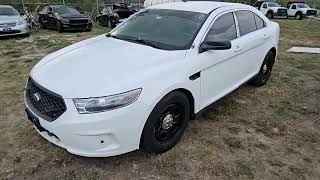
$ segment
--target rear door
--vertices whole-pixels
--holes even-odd
[[[253,77],[259,70],[265,55],[266,49],[266,42],[270,36],[266,30],[266,23],[256,14],[250,11],[246,10],[235,11],[240,37],[238,38],[238,42],[240,45],[240,53],[238,57],[242,62],[237,66],[242,68],[238,70],[243,71],[241,82],[241,84]]]

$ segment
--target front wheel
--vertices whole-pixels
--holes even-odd
[[[63,32],[63,28],[61,22],[57,21],[57,26],[56,24],[57,28],[57,30],[60,34],[61,33]]]
[[[295,16],[295,19],[298,20],[302,20],[303,17],[301,13],[297,13]]]
[[[271,51],[269,51],[264,60],[260,69],[259,73],[254,77],[250,83],[256,86],[261,86],[265,85],[269,78],[271,74],[273,65],[275,61],[275,54]]]
[[[190,117],[190,104],[187,97],[181,92],[175,91],[165,96],[156,106],[151,113],[146,123],[141,137],[140,148],[146,152],[155,153],[161,153],[167,151],[176,145],[179,141],[184,133],[187,126],[188,121]]]
[[[273,17],[273,13],[272,12],[268,12],[266,16],[267,16],[268,19],[272,19]]]

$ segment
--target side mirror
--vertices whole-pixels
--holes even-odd
[[[200,45],[199,52],[200,53],[210,50],[224,50],[231,49],[231,41],[227,41],[213,42],[205,41]]]

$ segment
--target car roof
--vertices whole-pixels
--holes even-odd
[[[13,8],[13,6],[7,5],[0,5],[0,7],[9,8]]]
[[[245,8],[252,7],[247,5],[235,3],[218,2],[210,1],[188,1],[186,2],[176,2],[160,4],[154,5],[147,8],[150,9],[163,9],[174,10],[189,11],[203,13],[208,14],[214,10],[218,8],[228,6],[232,7]]]
[[[70,7],[72,6],[64,5],[49,5],[49,7],[57,8],[60,7]]]

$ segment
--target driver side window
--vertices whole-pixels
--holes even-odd
[[[263,8],[267,8],[267,4],[263,4]]]
[[[296,9],[296,5],[292,5],[292,9]]]
[[[214,22],[207,35],[205,39],[205,41],[216,42],[230,41],[236,38],[237,38],[237,32],[234,17],[232,12],[228,13],[227,13],[221,16]]]

